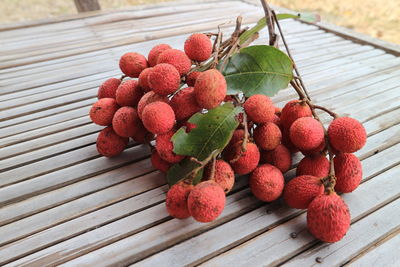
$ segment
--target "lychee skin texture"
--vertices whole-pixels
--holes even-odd
[[[259,162],[260,158],[260,153],[258,147],[253,143],[248,142],[246,146],[246,150],[245,152],[241,152],[242,148],[242,142],[239,142],[234,145],[234,153],[235,157],[241,153],[242,153],[240,157],[235,161],[233,163],[231,160],[231,165],[235,173],[242,175],[247,174],[254,170],[257,166]]]
[[[164,160],[170,163],[177,163],[181,161],[184,157],[185,156],[175,154],[173,151],[174,145],[173,147],[173,143],[171,140],[172,136],[176,133],[173,131],[169,131],[169,132],[162,134],[157,135],[156,140],[156,146],[155,146],[159,156]]]
[[[301,101],[299,100],[293,100],[289,102],[283,107],[283,108],[281,112],[280,118],[282,125],[288,129],[290,128],[291,124],[299,118],[304,117],[311,117],[312,115],[311,109],[309,107],[306,103],[301,103]]]
[[[162,134],[167,132],[171,130],[175,123],[175,115],[173,110],[170,105],[164,102],[156,101],[145,106],[143,110],[142,117],[143,124],[147,130],[155,134]]]
[[[362,124],[356,120],[352,118],[346,117],[342,117],[334,119],[328,128],[328,137],[331,145],[337,150],[341,152],[348,153],[352,153],[357,151],[365,145],[367,136],[366,131]]]
[[[124,137],[129,137],[133,136],[138,129],[138,126],[140,121],[138,117],[137,113],[135,109],[131,107],[120,107],[122,108],[118,109],[114,116],[112,121],[112,125],[114,130],[119,136]]]
[[[159,155],[156,150],[152,152],[151,158],[151,162],[153,167],[165,174],[166,174],[169,169],[172,165],[172,164],[162,159]]]
[[[180,82],[180,77],[179,73],[173,65],[167,64],[159,64],[152,68],[154,69],[150,73],[148,77],[148,83],[151,89],[157,94],[165,96],[170,94],[174,92],[179,88]]]
[[[139,77],[140,73],[149,66],[148,65],[146,58],[142,55],[137,53],[131,52],[125,54],[121,57],[119,62],[119,66],[122,72],[126,75],[130,77],[135,78]]]
[[[234,184],[235,178],[233,170],[230,165],[226,162],[222,160],[217,160],[215,163],[214,181],[221,186],[225,193],[227,193],[232,189]],[[203,179],[207,180],[211,178],[212,167],[211,163],[206,166],[203,177]]]
[[[354,154],[346,153],[340,153],[334,157],[334,165],[336,180],[335,190],[339,192],[345,193],[349,193],[355,190],[359,185],[362,179],[362,166],[360,161]]]
[[[196,80],[194,91],[196,100],[200,107],[210,109],[217,107],[224,99],[226,95],[227,90],[227,86],[226,81],[224,77],[217,69],[211,69],[201,73]]]
[[[114,98],[116,97],[115,94],[118,87],[121,83],[121,80],[116,78],[109,78],[100,85],[98,92],[98,99],[105,98]]]
[[[322,155],[325,149],[326,146],[325,139],[319,146],[313,149],[309,150],[301,150],[301,153],[306,156],[314,157]]]
[[[255,142],[261,149],[268,150],[272,150],[274,149],[280,144],[282,136],[281,132],[278,126],[275,124],[271,122],[267,122],[258,126],[254,131],[254,135],[253,135]]]
[[[191,67],[191,62],[190,60],[184,52],[176,49],[167,49],[158,56],[157,64],[165,63],[173,65],[178,71],[181,77],[182,76],[186,74],[190,71]]]
[[[156,65],[157,63],[158,57],[161,53],[165,51],[165,50],[172,49],[172,47],[167,44],[159,44],[151,49],[148,55],[148,62],[150,67],[152,67]]]
[[[290,139],[295,146],[300,149],[306,150],[310,150],[315,148],[319,146],[324,140],[325,135],[324,134],[324,129],[321,123],[313,118],[309,117],[304,117],[296,120],[291,126],[289,131]]]
[[[147,92],[151,90],[150,86],[148,81],[149,75],[153,69],[154,68],[145,68],[140,74],[138,80],[139,87],[145,92]]]
[[[175,112],[176,120],[180,121],[182,120],[186,120],[191,117],[191,116],[197,112],[201,111],[201,107],[197,104],[194,93],[194,88],[192,87],[188,87],[181,90],[177,93],[176,93],[172,99],[171,98],[170,104],[174,111]]]
[[[250,176],[249,181],[249,185],[252,192],[258,199],[266,202],[270,202],[276,200],[282,193],[284,186],[284,178],[280,170],[274,166],[269,164],[263,164],[258,167],[254,170]]]
[[[190,185],[183,182],[181,182],[172,186],[169,190],[166,197],[166,207],[169,214],[173,217],[180,219],[184,219],[190,217],[190,214],[188,208],[187,200],[189,195],[193,188],[193,185]]]
[[[139,118],[142,118],[142,115],[144,107],[149,104],[154,102],[159,101],[167,103],[168,101],[167,97],[163,96],[157,94],[152,91],[148,92],[139,100],[139,102],[137,108],[137,110]]]
[[[341,197],[334,193],[328,194],[330,195],[325,194],[317,196],[310,204],[307,211],[307,225],[310,232],[317,238],[322,241],[331,243],[336,242],[342,239],[350,227],[350,220],[351,222],[350,213],[348,207]]]
[[[124,82],[123,82],[118,88],[116,92],[116,100],[119,106],[130,106],[132,107],[137,106],[138,103],[143,94],[142,90],[139,88],[138,83],[136,80],[128,80]]]
[[[292,208],[301,209],[306,209],[311,202],[315,197],[324,193],[324,187],[320,179],[314,176],[308,175],[302,175],[294,178],[288,182],[285,186],[283,195],[286,203]]]
[[[282,141],[281,141],[283,145],[287,148],[288,148],[291,153],[295,153],[299,151],[299,149],[294,145],[290,139],[290,136],[289,129],[283,127],[281,128],[282,134]]]
[[[185,42],[184,46],[184,50],[186,54],[191,60],[198,61],[204,61],[211,57],[212,49],[212,44],[210,40],[205,34],[197,33],[196,34],[192,34]]]
[[[249,97],[244,104],[244,109],[249,118],[249,120],[258,123],[265,123],[273,120],[274,115],[275,111],[275,108],[271,100],[268,96],[258,94]]]
[[[93,104],[90,110],[89,114],[92,121],[96,124],[103,126],[107,126],[111,124],[114,115],[118,109],[119,107],[115,99],[111,98],[102,98]]]
[[[196,71],[192,72],[186,76],[186,82],[188,86],[193,87],[195,84],[196,80],[198,77],[202,72],[201,72]]]
[[[287,172],[290,168],[292,164],[292,159],[290,151],[284,145],[280,144],[274,150],[268,151],[261,151],[261,163],[268,163],[276,167],[283,173]]]
[[[135,133],[131,136],[134,141],[140,143],[140,144],[144,144],[148,143],[154,139],[154,134],[150,132],[144,127],[143,123],[139,120],[137,124],[137,127]]]
[[[304,157],[299,163],[297,167],[296,174],[298,176],[305,175],[309,175],[314,176],[318,178],[322,178],[328,176],[329,172],[330,166],[329,160],[323,155],[319,155],[321,156],[311,157]]]
[[[97,151],[102,155],[108,157],[113,157],[118,155],[123,152],[123,151],[126,147],[129,141],[129,138],[121,137],[115,133],[112,127],[108,126],[100,132],[97,138],[96,145]]]
[[[188,199],[188,207],[190,213],[196,221],[203,222],[210,222],[216,219],[222,212],[224,208],[226,200],[225,193],[220,185],[213,181],[205,181],[196,185],[190,193]]]

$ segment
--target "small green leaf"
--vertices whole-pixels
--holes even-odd
[[[189,158],[185,158],[180,162],[171,166],[167,173],[167,180],[169,185],[171,186],[183,179],[187,177],[192,171],[200,166],[199,164],[195,162],[190,160]],[[203,172],[203,169],[200,169],[193,180],[193,184],[196,184],[201,180]]]
[[[228,94],[235,94],[242,92],[248,97],[257,94],[263,94],[269,96],[273,96],[281,89],[286,88],[293,77],[293,65],[291,59],[284,53],[278,49],[271,46],[261,45],[257,45],[241,49],[239,53],[233,55],[228,62],[223,72],[228,85]]]

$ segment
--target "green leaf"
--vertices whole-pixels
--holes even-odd
[[[185,158],[180,162],[171,166],[167,173],[167,180],[169,185],[171,186],[183,179],[187,177],[192,171],[200,166],[199,164],[195,162],[190,160],[189,158]],[[197,173],[195,178],[193,180],[193,184],[197,184],[201,179],[203,174],[203,169],[200,169]]]
[[[234,107],[232,103],[228,102],[223,105],[210,110],[206,114],[196,113],[188,121],[196,125],[196,127],[188,133],[182,128],[177,131],[172,138],[172,141],[174,145],[174,151],[176,154],[190,156],[194,157],[200,161],[204,160],[216,150],[222,151],[229,141],[234,131],[237,127],[239,123],[236,118],[236,115],[242,111],[242,107]]]
[[[242,92],[248,97],[257,94],[263,94],[269,96],[273,96],[281,89],[286,88],[293,77],[293,65],[291,59],[284,53],[278,49],[271,46],[261,45],[257,45],[244,48],[240,50],[240,53],[234,54],[229,60],[223,72],[227,82],[228,88],[228,94],[235,94]]]

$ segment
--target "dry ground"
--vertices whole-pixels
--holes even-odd
[[[323,20],[339,25],[394,43],[400,44],[400,0],[388,0],[384,1],[378,0],[322,0],[318,1],[314,0],[271,0],[270,3],[282,6],[291,9],[299,11],[315,11],[321,14]],[[0,0],[0,24],[20,21],[31,20],[70,14],[75,14],[76,10],[74,5],[73,0]],[[147,3],[163,2],[167,0],[99,0],[103,9],[112,9]]]

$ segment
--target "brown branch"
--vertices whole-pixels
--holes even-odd
[[[312,107],[315,109],[319,109],[324,111],[334,118],[340,117],[338,115],[338,114],[322,106],[312,104]]]
[[[272,46],[276,47],[277,45],[277,36],[275,32],[273,20],[273,16],[270,8],[266,0],[261,0],[261,1],[265,15],[266,23],[268,27],[269,39],[269,45]]]

